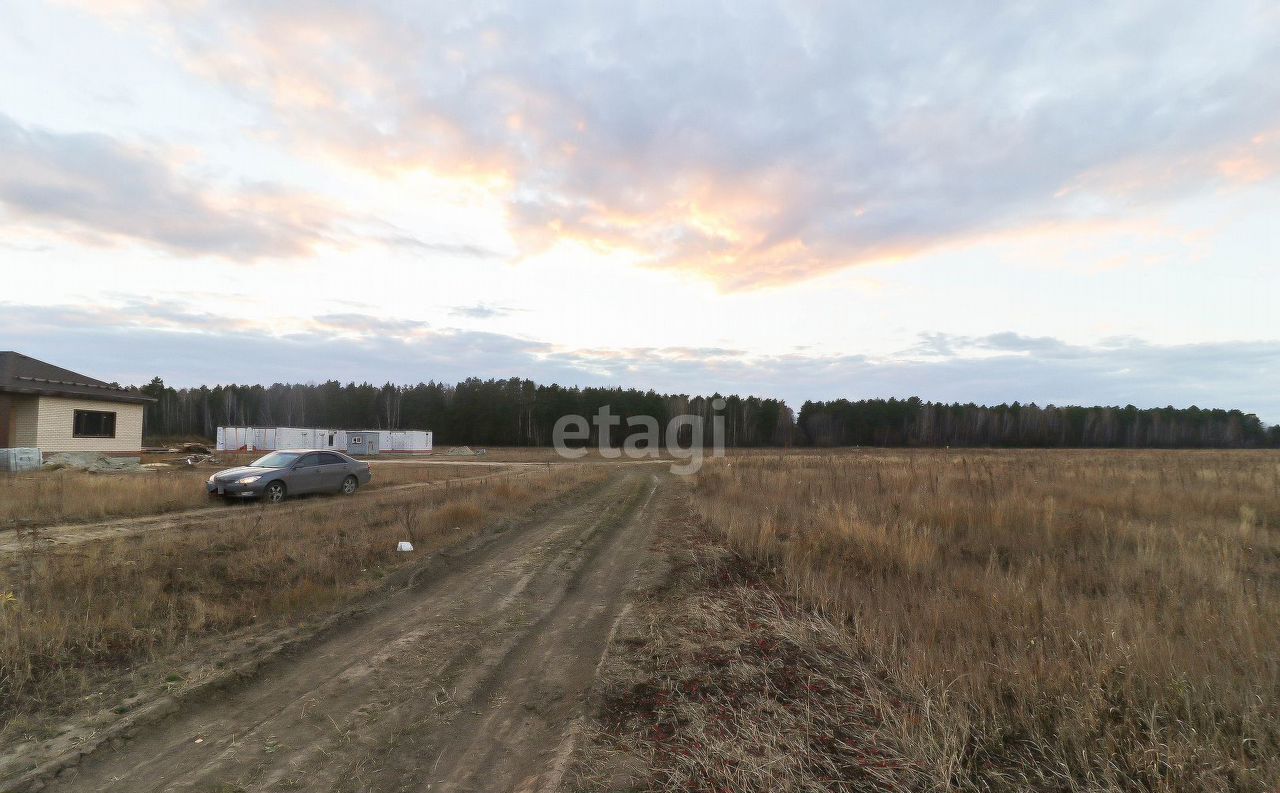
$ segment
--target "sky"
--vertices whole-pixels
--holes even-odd
[[[807,399],[913,396],[953,402],[1236,407],[1280,423],[1280,6],[1267,2],[1003,3],[318,2],[91,0],[8,0],[0,19],[0,345],[99,378],[128,384],[353,381],[410,383],[472,376],[781,397],[797,408]]]

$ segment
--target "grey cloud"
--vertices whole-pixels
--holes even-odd
[[[413,235],[398,231],[379,238],[386,246],[420,252],[434,254],[441,254],[469,258],[493,258],[501,256],[501,252],[479,245],[426,240]]]
[[[341,150],[374,169],[421,161],[444,170],[494,166],[516,179],[507,205],[518,234],[535,246],[550,224],[595,242],[631,244],[665,263],[705,270],[730,287],[801,278],[838,266],[1021,225],[1112,215],[1129,204],[1201,190],[1219,178],[1212,158],[1280,127],[1280,52],[1273,46],[1280,20],[1264,3],[1147,2],[1019,7],[975,3],[912,4],[595,4],[567,1],[549,4],[380,4],[359,9],[315,1],[286,14],[250,3],[219,3],[211,14],[177,23],[190,57],[258,98],[301,138]],[[294,104],[222,57],[228,49],[320,83],[335,95],[330,103]],[[349,84],[311,37],[290,32],[308,24],[322,26],[375,75]],[[727,229],[694,216],[718,216]]]
[[[140,241],[183,256],[212,255],[244,262],[266,257],[302,257],[324,242],[345,245],[362,239],[423,254],[487,259],[502,255],[495,250],[464,242],[437,241],[410,234],[376,218],[348,213],[306,194],[263,183],[220,187],[185,176],[159,152],[127,145],[108,135],[81,133],[62,133],[27,127],[0,113],[0,205],[15,217],[70,230],[83,241],[106,245],[121,239]]]
[[[1280,422],[1280,341],[1156,345],[1134,339],[1112,339],[1098,345],[1078,345],[1045,338],[1012,343],[1008,334],[980,337],[933,335],[950,354],[920,358],[914,349],[902,357],[796,354],[762,357],[722,348],[559,349],[540,341],[487,332],[430,329],[425,323],[355,314],[318,317],[308,331],[274,338],[260,327],[195,311],[183,322],[184,308],[136,304],[123,309],[0,304],[0,336],[7,346],[112,381],[144,383],[157,373],[174,384],[305,381],[325,379],[407,382],[517,376],[564,384],[629,386],[678,393],[736,392],[785,398],[795,409],[808,399],[918,396],[944,402],[1071,404],[1134,404],[1140,407],[1234,407],[1258,414],[1265,422]],[[993,343],[1012,348],[994,351]]]
[[[470,319],[487,319],[507,316],[524,310],[520,309],[482,303],[478,303],[473,305],[455,306],[450,309],[450,315]]]
[[[211,200],[211,190],[181,174],[155,152],[128,146],[110,137],[97,134],[67,134],[25,127],[0,113],[0,203],[14,216],[65,226],[88,237],[107,242],[121,238],[149,243],[182,255],[216,255],[236,259],[302,255],[326,235],[336,218],[328,209],[269,185],[236,188],[221,203]]]
[[[618,352],[607,368],[623,383],[672,391],[753,393],[783,397],[796,409],[806,400],[917,396],[934,401],[994,404],[1016,401],[1042,404],[1134,404],[1141,407],[1180,406],[1235,407],[1256,413],[1266,421],[1280,421],[1280,341],[1200,344],[1162,346],[1131,339],[1096,346],[1074,345],[1051,339],[1030,339],[1030,345],[1008,344],[1010,334],[997,334],[994,342],[1012,347],[993,354],[992,338],[945,337],[948,354],[920,359],[914,347],[905,357],[872,358],[864,355],[828,356],[804,354],[758,357],[720,355],[711,349],[700,355],[668,355],[663,350]],[[598,367],[600,358],[568,350],[560,355],[565,363],[585,358]]]
[[[116,308],[73,306],[36,306],[0,302],[0,336],[7,346],[85,373],[125,383],[143,384],[158,374],[171,384],[306,382],[328,379],[406,382],[429,379],[458,380],[471,376],[502,377],[536,371],[538,356],[550,350],[545,343],[485,332],[430,329],[426,323],[353,314],[317,316],[307,330],[274,336],[269,326],[192,311],[184,323],[182,307],[148,307],[142,303]],[[566,379],[571,372],[568,368],[552,366],[544,370]]]
[[[52,249],[52,246],[45,244],[36,244],[14,243],[0,241],[0,249],[26,253],[34,253],[47,251]]]
[[[321,332],[325,331],[352,332],[362,335],[378,335],[390,337],[416,334],[429,331],[431,326],[428,322],[415,320],[386,318],[351,312],[320,315],[313,318],[313,325]]]
[[[1050,355],[1061,356],[1070,354],[1072,348],[1061,340],[1051,337],[1033,337],[1011,332],[1002,332],[979,337],[963,336],[941,333],[925,333],[920,335],[920,342],[909,350],[949,357],[959,354],[967,350],[994,351],[1004,353]]]

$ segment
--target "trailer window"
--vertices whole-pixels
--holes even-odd
[[[73,418],[73,437],[80,438],[115,438],[116,412],[79,410],[75,410]]]

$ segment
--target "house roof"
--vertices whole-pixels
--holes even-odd
[[[0,351],[0,393],[28,394],[71,397],[129,403],[150,403],[156,400],[131,390],[117,386],[11,351]]]

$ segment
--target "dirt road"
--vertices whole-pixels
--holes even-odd
[[[53,791],[554,791],[572,744],[573,728],[613,627],[625,607],[627,586],[648,553],[649,536],[665,480],[647,470],[619,468],[602,487],[536,521],[494,536],[449,560],[443,570],[388,598],[383,607],[292,657],[275,662],[237,690],[190,707],[117,748],[100,750],[50,784]]]

